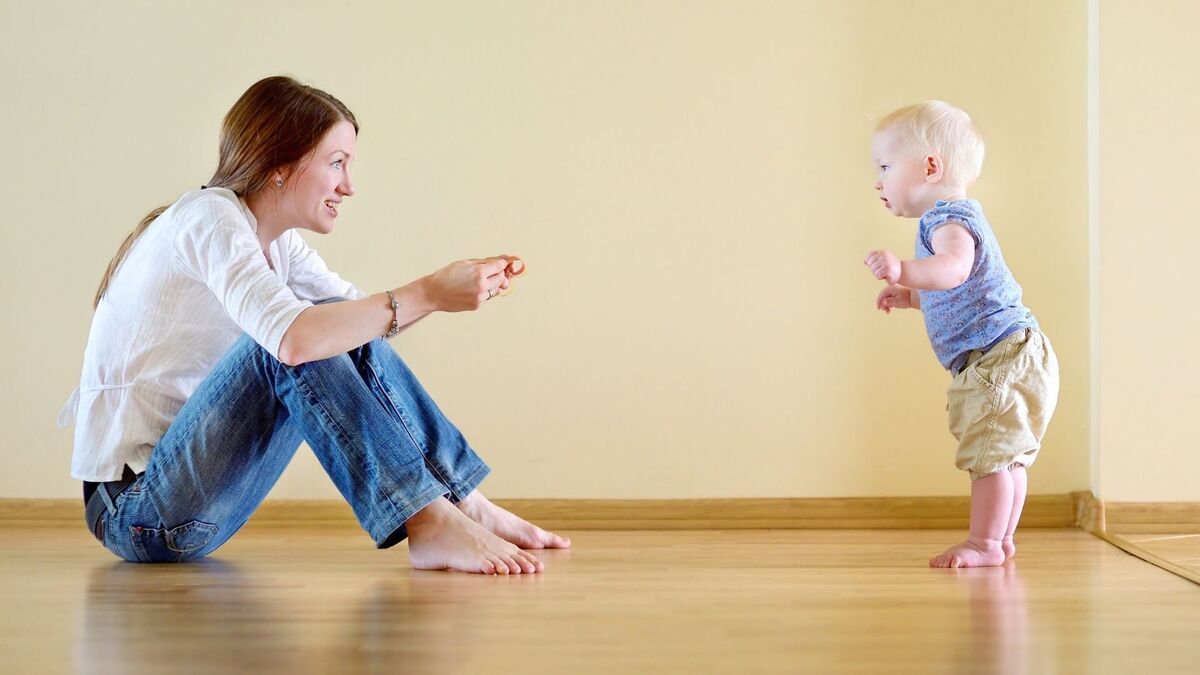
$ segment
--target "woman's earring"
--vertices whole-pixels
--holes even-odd
[[[281,188],[283,185],[283,181],[280,177],[276,177],[275,182],[276,186]]]

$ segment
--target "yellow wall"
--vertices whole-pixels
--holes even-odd
[[[1200,23],[1200,4],[1189,0],[1156,1],[1151,12],[1143,1],[1102,0],[1099,17],[1099,340],[1098,493],[1111,501],[1200,501],[1200,444],[1196,429],[1200,357],[1194,344],[1200,328],[1195,289],[1200,278],[1200,230],[1196,200],[1200,158],[1200,49],[1194,30]]]
[[[456,258],[507,252],[524,255],[531,269],[514,294],[473,315],[435,315],[394,343],[496,470],[484,489],[494,496],[627,498],[967,494],[969,481],[953,467],[953,441],[945,429],[944,374],[929,349],[918,314],[883,316],[872,309],[878,287],[860,263],[868,247],[911,251],[915,223],[890,217],[874,198],[868,148],[872,120],[902,104],[938,96],[970,110],[989,140],[989,156],[977,190],[1031,306],[1059,350],[1064,376],[1061,405],[1030,483],[1033,492],[1056,493],[1089,488],[1089,358],[1087,163],[1087,5],[1083,2],[667,2],[351,3],[79,3],[69,11],[22,0],[0,4],[0,115],[7,141],[0,176],[7,204],[0,258],[9,323],[0,338],[6,386],[0,389],[0,497],[74,496],[79,485],[68,478],[70,434],[53,429],[55,413],[78,377],[95,283],[119,241],[145,211],[205,182],[214,167],[219,119],[245,87],[266,74],[288,73],[340,96],[360,118],[358,194],[347,203],[335,235],[310,239],[334,267],[370,291],[399,284]],[[283,497],[335,497],[335,492],[304,450],[274,494]],[[1195,357],[1176,339],[1163,341],[1162,363]],[[1140,292],[1132,301],[1157,303],[1175,319],[1174,304]],[[1181,241],[1163,229],[1139,227],[1172,246]],[[1183,277],[1185,270],[1162,264],[1159,274]]]

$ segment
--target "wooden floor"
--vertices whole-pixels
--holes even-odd
[[[1155,559],[1168,562],[1182,569],[1180,573],[1200,583],[1200,534],[1158,533],[1143,533],[1139,532],[1112,536],[1117,540],[1132,545],[1132,550],[1138,550],[1147,553]]]
[[[376,552],[364,534],[341,527],[298,529],[249,526],[209,561],[178,565],[134,565],[116,560],[78,528],[4,524],[0,534],[0,672],[203,672],[622,673],[637,672],[1196,673],[1200,663],[1200,586],[1163,571],[1079,530],[1027,530],[1018,535],[1019,556],[1003,569],[930,570],[924,562],[960,535],[951,531],[574,531],[575,549],[545,554],[547,572],[534,576],[488,577],[409,570],[404,546]]]

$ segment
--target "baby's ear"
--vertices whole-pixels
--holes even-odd
[[[938,183],[944,175],[944,163],[942,157],[937,153],[932,153],[925,156],[923,163],[925,174],[926,183]]]

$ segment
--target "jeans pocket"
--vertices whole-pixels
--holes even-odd
[[[135,527],[131,528],[131,539],[139,562],[179,562],[197,557],[217,532],[217,525],[198,521],[193,521],[170,529]]]
[[[118,495],[114,501],[114,505],[117,511],[120,512],[126,501],[140,497],[143,486],[142,478],[140,475],[134,483],[130,484],[127,488]]]

